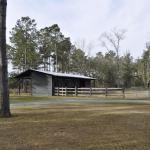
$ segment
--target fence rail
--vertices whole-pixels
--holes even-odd
[[[121,96],[125,97],[125,92],[124,88],[67,88],[61,87],[63,88],[57,87],[55,87],[54,91],[54,95],[57,96],[70,96],[68,95],[75,96],[86,96],[99,95],[103,95],[107,96],[112,95],[123,95]]]

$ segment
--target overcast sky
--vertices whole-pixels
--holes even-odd
[[[125,39],[122,43],[121,48],[121,53],[122,55],[126,53],[126,51],[130,51],[132,55],[136,58],[142,55],[142,52],[145,47],[145,43],[150,40],[150,0],[8,0],[7,26],[7,37],[9,37],[9,32],[15,24],[17,20],[23,16],[28,16],[35,19],[37,23],[39,28],[47,26],[51,26],[53,24],[58,24],[60,27],[62,32],[67,36],[71,37],[72,42],[77,42],[85,39],[87,45],[91,42],[93,47],[91,54],[95,54],[96,52],[101,51],[105,52],[104,49],[100,45],[98,41],[99,37],[103,32],[108,31],[115,27],[127,30]]]

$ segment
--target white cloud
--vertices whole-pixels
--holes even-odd
[[[122,54],[126,52],[126,50],[130,50],[132,55],[136,57],[140,56],[145,46],[146,41],[150,40],[150,28],[149,30],[150,18],[149,16],[150,12],[150,1],[148,0],[104,0],[8,0],[8,32],[15,24],[17,19],[21,18],[23,16],[30,16],[31,18],[35,18],[37,22],[39,27],[49,26],[57,22],[61,28],[63,33],[64,33],[68,36],[70,36],[73,41],[77,41],[79,39],[86,39],[87,43],[93,42],[96,45],[92,53],[92,54],[104,49],[97,45],[98,38],[102,32],[107,31],[115,27],[127,29],[126,37],[122,44]]]

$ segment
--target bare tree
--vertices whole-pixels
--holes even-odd
[[[123,39],[124,41],[126,30],[122,29],[118,29],[114,28],[114,29],[110,31],[112,32],[105,32],[102,34],[100,38],[101,44],[104,48],[106,48],[107,51],[112,50],[112,49],[115,50],[115,51],[117,55],[116,59],[117,65],[118,74],[117,77],[118,75],[118,80],[117,85],[119,88],[120,84],[120,65],[119,60],[120,48],[120,44]]]
[[[75,42],[75,46],[79,49],[80,49],[85,52],[86,46],[86,41],[83,37],[83,39],[79,39]]]
[[[92,76],[91,75],[91,69],[92,71],[91,64],[91,60],[92,56],[91,58],[91,52],[94,47],[93,43],[91,41],[87,46],[87,56],[88,60],[87,69],[88,75]]]
[[[0,112],[2,117],[10,117],[10,113],[9,100],[8,83],[8,79],[7,64],[6,47],[6,12],[7,4],[7,0],[0,0],[0,90],[1,106],[1,112]]]

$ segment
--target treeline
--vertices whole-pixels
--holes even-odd
[[[102,37],[101,41],[103,46],[108,49],[104,55],[102,52],[97,52],[96,56],[92,56],[86,55],[84,49],[78,48],[72,44],[70,38],[64,36],[57,24],[51,25],[53,26],[43,28],[39,30],[37,29],[37,25],[35,20],[28,17],[23,17],[18,20],[15,26],[10,33],[10,45],[8,45],[8,57],[13,65],[14,69],[20,72],[24,71],[28,69],[41,69],[45,71],[55,71],[69,73],[75,73],[82,74],[90,76],[97,78],[96,83],[96,87],[126,87],[128,88],[134,86],[147,86],[149,82],[150,76],[150,47],[147,43],[145,51],[144,50],[141,58],[134,60],[130,53],[127,53],[123,56],[119,56],[120,47],[120,43],[124,38],[124,31],[122,30],[119,31],[115,30],[110,34],[105,33],[100,37]],[[113,50],[109,49],[107,43],[103,39],[107,40],[112,46]]]

